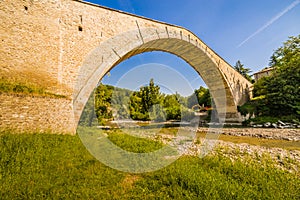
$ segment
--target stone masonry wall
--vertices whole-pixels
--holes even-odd
[[[60,43],[59,20],[59,4],[55,1],[51,0],[47,1],[43,0],[39,1],[25,0],[2,0],[0,3],[0,35],[1,39],[0,52],[0,78],[11,79],[14,81],[23,82],[27,82],[44,87],[55,93],[65,93],[57,79],[57,74],[59,66],[60,48],[59,41]]]
[[[72,97],[79,70],[83,62],[92,51],[102,43],[119,34],[134,30],[148,28],[168,28],[170,32],[174,30],[181,32],[184,38],[192,34],[188,30],[168,24],[121,12],[88,3],[75,0],[2,0],[0,3],[0,35],[1,39],[0,52],[0,77],[7,77],[11,78],[12,74],[14,79],[28,82],[32,82],[45,87],[51,92],[65,95]],[[239,88],[244,87],[247,82],[243,82],[242,76],[226,66],[222,71],[228,80],[235,82],[240,81],[237,85]],[[213,51],[207,46],[206,48],[208,52]],[[216,55],[216,60],[223,60]],[[232,90],[236,90],[232,85]]]
[[[4,129],[15,130],[18,132],[48,132],[74,134],[75,132],[75,128],[73,116],[72,102],[70,99],[60,98],[39,97],[35,96],[12,95],[6,94],[0,94],[0,129]]]
[[[30,83],[46,88],[47,92],[65,95],[68,99],[55,99],[40,97],[1,95],[0,108],[0,127],[12,127],[16,126],[24,130],[28,128],[39,130],[51,129],[53,131],[71,132],[75,133],[72,106],[74,95],[79,92],[76,86],[78,76],[87,77],[94,72],[82,68],[84,62],[91,52],[111,38],[127,32],[137,31],[136,37],[140,39],[142,33],[149,38],[157,37],[157,32],[149,33],[141,31],[151,28],[164,31],[166,37],[176,34],[180,38],[191,43],[197,43],[214,62],[218,63],[219,69],[228,83],[233,95],[228,95],[230,101],[239,104],[233,97],[239,99],[244,92],[243,88],[251,84],[246,81],[220,57],[189,31],[183,28],[110,9],[77,0],[0,0],[0,79],[10,79],[14,81]],[[106,63],[103,59],[117,55],[111,51],[102,56],[102,63]],[[114,67],[113,63],[107,67]],[[209,80],[213,80],[213,73]]]

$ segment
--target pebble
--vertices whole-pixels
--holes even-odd
[[[205,144],[209,146],[208,149],[204,149],[203,145],[204,143],[204,139],[201,140],[200,143],[194,143],[190,138],[182,136],[173,136],[161,135],[162,141],[174,147],[177,147],[178,152],[182,155],[190,155],[199,156],[203,150],[210,152],[205,152],[205,156],[208,153],[215,154],[220,153],[225,156],[229,157],[231,160],[235,160],[247,156],[247,155],[259,160],[261,158],[265,155],[269,155],[277,167],[290,172],[294,172],[298,173],[300,169],[300,150],[287,150],[279,148],[269,148],[261,146],[250,145],[245,143],[237,143],[227,142],[219,140],[205,140]],[[246,129],[238,128],[225,128],[220,132],[223,134],[244,137],[242,136],[247,136],[271,139],[277,139],[293,141],[300,141],[300,130],[296,129],[264,129],[244,128]],[[209,128],[198,128],[198,131],[207,132]],[[213,132],[219,132],[214,130]]]

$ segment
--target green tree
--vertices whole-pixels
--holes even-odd
[[[209,94],[209,89],[206,88],[202,86],[200,86],[200,88],[195,90],[193,95],[189,96],[188,99],[188,103],[187,103],[189,108],[190,108],[198,103],[201,107],[202,105],[210,107],[212,102],[210,92]],[[196,95],[196,99],[195,97]]]
[[[291,36],[287,41],[283,43],[283,46],[279,48],[275,51],[271,57],[269,65],[272,67],[276,67],[278,68],[286,66],[288,64],[295,65],[299,64],[300,44],[300,34],[297,36]]]
[[[90,126],[97,125],[98,123],[97,117],[95,113],[94,97],[94,93],[92,93],[89,98],[83,110],[79,121],[79,125],[82,126]]]
[[[235,70],[245,77],[248,81],[253,82],[253,80],[249,74],[251,73],[251,70],[249,68],[245,68],[243,64],[242,64],[240,60],[238,60],[235,65],[234,68]]]
[[[140,89],[140,93],[142,100],[143,110],[145,113],[148,112],[151,107],[152,106],[156,104],[160,104],[162,99],[161,97],[160,88],[159,86],[154,84],[154,80],[152,79],[151,78],[149,85],[150,86],[141,87]]]
[[[270,78],[269,76],[267,76],[260,78],[254,85],[253,91],[252,91],[254,99],[256,97],[260,97],[264,96],[265,97],[267,93],[267,83],[269,82]]]
[[[149,116],[148,118],[147,114],[143,108],[143,106],[141,94],[139,91],[135,91],[137,92],[133,92],[133,93],[130,97],[130,107],[129,105],[130,111],[130,117],[135,120],[149,120]]]
[[[197,91],[196,94],[197,94],[197,98],[199,103],[199,105],[209,106],[210,108],[211,104],[211,96],[209,91],[210,90],[201,86],[200,87]]]
[[[98,120],[101,125],[104,125],[106,120],[107,119],[111,119],[112,117],[111,102],[113,90],[114,89],[113,86],[111,86],[103,85],[102,83],[96,88],[95,93],[95,110]]]
[[[275,70],[272,76],[266,84],[267,91],[266,98],[269,105],[272,109],[272,113],[275,115],[300,115],[300,35],[297,37],[290,37],[280,48],[275,51],[271,59],[271,63]]]
[[[114,87],[113,93],[112,96],[111,105],[113,113],[113,117],[116,119],[128,119],[130,115],[129,107],[130,97],[133,92],[127,89]]]
[[[195,93],[187,97],[187,106],[188,108],[192,108],[194,105],[199,104],[198,101],[196,94],[195,95],[196,90],[193,92]]]
[[[284,43],[282,47],[278,48],[273,54],[270,60],[270,64],[275,70],[271,76],[267,78],[261,79],[256,83],[254,85],[254,97],[260,97],[260,102],[258,108],[261,112],[262,115],[277,116],[291,115],[300,117],[300,34],[296,37],[291,37]],[[267,109],[262,107],[269,107]]]
[[[138,92],[134,92],[132,96],[130,98],[130,114],[132,119],[143,120],[150,120],[150,118],[149,111],[153,114],[151,118],[154,120],[153,117],[158,120],[160,120],[164,119],[164,118],[161,107],[157,106],[153,107],[155,105],[159,105],[161,106],[163,102],[163,96],[160,92],[160,88],[159,86],[154,84],[154,80],[152,78],[148,86],[141,87],[139,91]]]
[[[178,94],[173,94],[171,95],[167,95],[164,99],[164,108],[167,115],[167,119],[170,120],[170,119],[179,120],[181,119],[181,103],[180,105]]]

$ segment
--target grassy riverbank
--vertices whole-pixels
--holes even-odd
[[[228,158],[221,156],[207,156],[203,158],[188,156],[183,157],[167,167],[155,172],[139,174],[134,174],[117,171],[104,165],[90,155],[77,136],[41,134],[27,134],[15,135],[8,133],[0,133],[0,193],[1,199],[124,199],[228,199],[300,199],[300,179],[295,174],[282,171],[274,167],[271,160],[266,159],[259,162],[251,159],[247,162],[237,161],[233,162]],[[110,139],[121,147],[136,152],[147,152],[152,149],[157,149],[161,144],[145,139],[136,139],[131,136],[109,135]]]

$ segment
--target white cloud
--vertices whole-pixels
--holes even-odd
[[[270,20],[264,25],[248,37],[237,46],[237,48],[241,47],[242,46],[251,39],[258,34],[264,30],[275,22],[285,14],[292,9],[297,6],[300,2],[300,0],[297,0],[295,1],[279,13]]]

